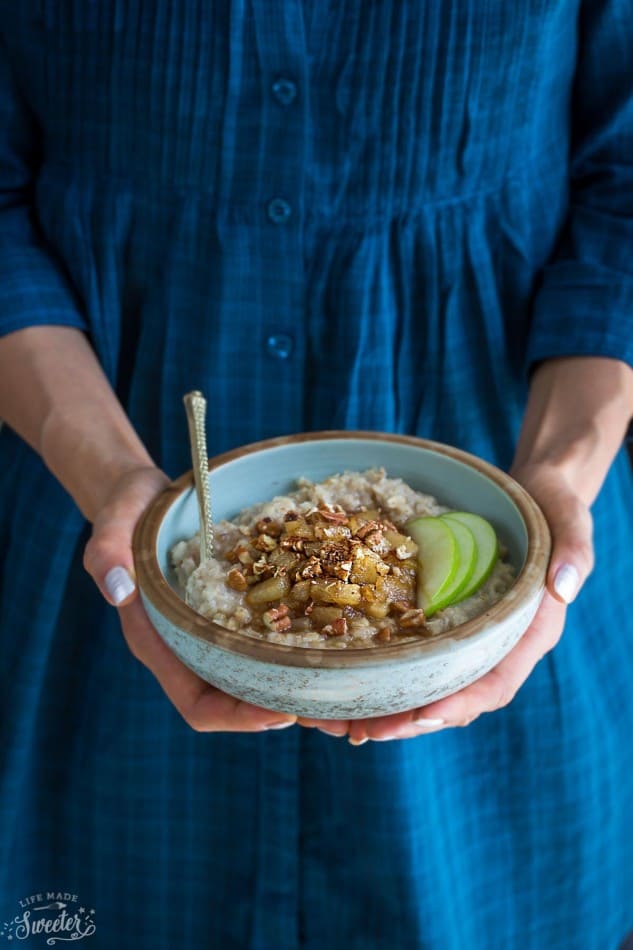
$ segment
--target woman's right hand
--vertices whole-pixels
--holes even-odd
[[[118,609],[124,636],[132,654],[151,671],[172,703],[188,724],[196,731],[262,731],[293,725],[295,717],[257,707],[226,694],[202,680],[181,663],[161,639],[151,624],[144,610],[133,579],[132,537],[136,523],[148,505],[169,482],[166,475],[157,468],[146,466],[132,470],[119,479],[94,519],[92,536],[85,549],[84,565],[107,601]]]

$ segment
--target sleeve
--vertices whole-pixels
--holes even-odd
[[[76,298],[60,264],[56,262],[52,249],[48,248],[38,228],[33,201],[34,185],[38,162],[39,134],[33,118],[18,92],[4,45],[0,42],[0,336],[28,326],[49,324],[62,325],[86,329]]]
[[[535,297],[527,354],[528,367],[538,361],[558,356],[591,355],[617,358],[633,364],[633,0],[587,0],[581,6],[578,40],[578,61],[572,108],[572,141],[569,213],[562,238],[554,257],[543,272],[543,281]]]

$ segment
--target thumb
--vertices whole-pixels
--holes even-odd
[[[560,602],[567,604],[574,600],[593,568],[594,556],[592,539],[593,523],[589,508],[574,491],[565,477],[555,471],[544,470],[526,479],[521,479],[520,474],[516,476],[528,490],[539,504],[549,525],[553,545],[546,581],[548,592]]]
[[[150,502],[168,483],[166,476],[157,469],[145,469],[126,476],[120,481],[104,506],[98,514],[94,522],[92,535],[85,548],[83,561],[84,567],[93,579],[107,601],[117,607],[131,602],[136,594],[132,548],[132,539],[135,527],[140,517]]]

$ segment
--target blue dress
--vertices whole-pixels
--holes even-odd
[[[565,354],[597,354],[633,361],[633,3],[629,0],[151,0],[0,0],[0,332],[43,323],[84,328],[133,423],[158,463],[173,477],[190,466],[181,394],[198,387],[210,398],[209,442],[213,454],[255,439],[307,429],[349,427],[410,433],[454,443],[506,467],[510,463],[534,362]],[[116,619],[80,566],[89,527],[32,451],[5,427],[0,434],[0,945],[30,896],[62,893],[95,922],[86,945],[125,948],[479,950],[614,950],[633,925],[633,627],[631,616],[633,484],[625,454],[618,458],[594,507],[598,567],[570,612],[566,633],[507,708],[460,729],[403,742],[350,745],[300,727],[262,735],[197,735],[182,722],[153,679],[128,653]]]

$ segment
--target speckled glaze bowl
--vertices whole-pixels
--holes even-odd
[[[348,719],[382,715],[420,706],[453,693],[477,679],[499,662],[527,629],[541,601],[550,550],[550,535],[540,508],[516,482],[494,466],[455,448],[416,438],[375,433],[335,431],[297,435],[251,444],[211,459],[209,476],[214,519],[231,519],[244,508],[294,489],[296,477],[305,476],[317,482],[332,474],[380,466],[415,489],[431,494],[446,506],[474,511],[491,521],[517,570],[517,580],[503,598],[480,616],[438,636],[413,642],[340,650],[286,646],[232,632],[198,615],[179,595],[169,561],[169,550],[177,541],[191,537],[198,529],[198,512],[191,471],[181,477],[156,499],[137,526],[134,541],[134,558],[138,584],[146,610],[157,631],[177,656],[202,678],[234,696],[271,709],[308,717]]]

